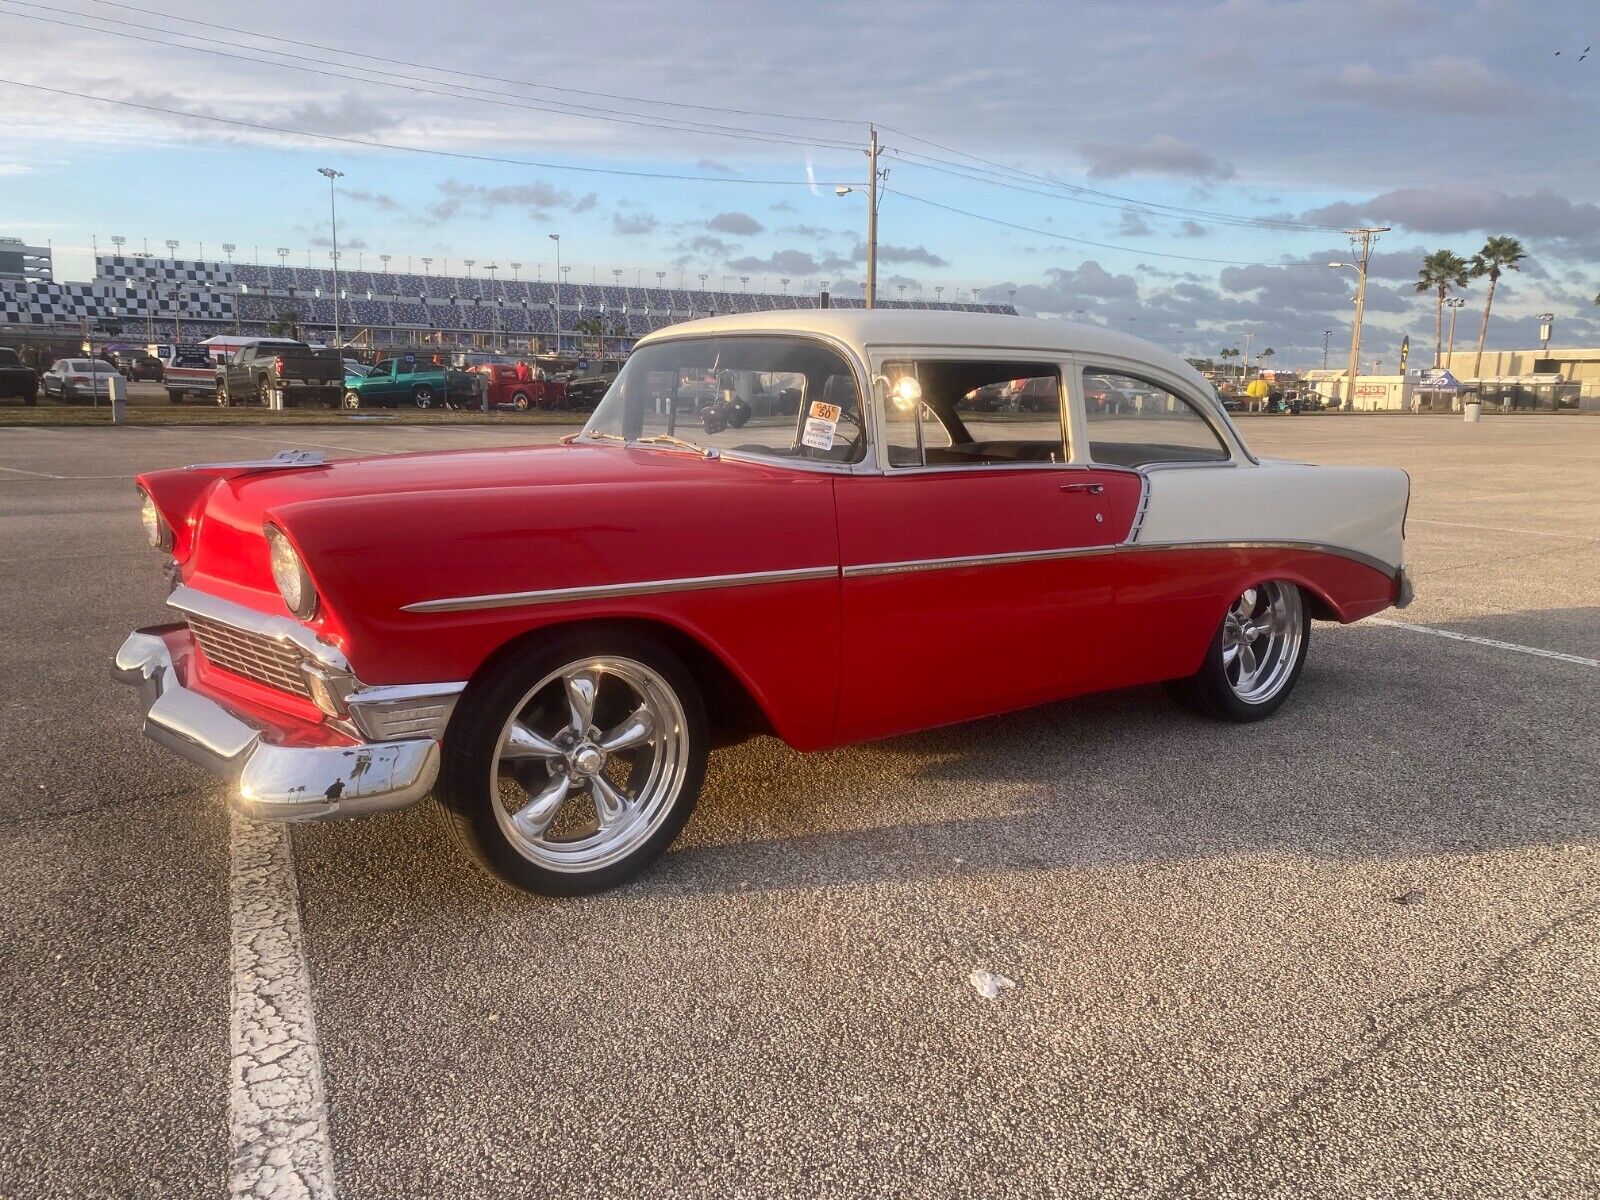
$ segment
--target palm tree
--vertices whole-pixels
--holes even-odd
[[[1231,359],[1239,357],[1240,351],[1236,348],[1230,348],[1221,349],[1219,356],[1225,367]]]
[[[1436,296],[1436,337],[1435,368],[1442,366],[1442,350],[1443,336],[1442,309],[1449,290],[1466,287],[1471,265],[1451,250],[1439,250],[1426,256],[1413,289],[1420,294],[1432,291]]]
[[[1490,236],[1471,262],[1470,272],[1473,277],[1488,277],[1489,283],[1474,367],[1474,377],[1479,376],[1495,290],[1499,278],[1505,270],[1520,270],[1519,263],[1527,257],[1519,241],[1511,236]]]

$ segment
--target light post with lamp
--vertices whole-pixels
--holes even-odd
[[[336,349],[342,349],[340,322],[340,300],[336,208],[336,182],[344,173],[329,167],[319,167],[316,172],[328,179],[330,191],[330,218],[332,275],[334,343]]]
[[[866,191],[867,197],[866,277],[864,289],[864,304],[866,308],[874,308],[876,303],[877,253],[877,227],[879,204],[879,179],[887,175],[886,171],[881,174],[878,167],[879,145],[876,127],[869,125],[869,144],[866,152],[869,162],[869,178]],[[855,187],[840,185],[835,188],[836,197],[842,197],[856,191]]]
[[[1358,283],[1352,329],[1352,342],[1343,408],[1347,411],[1353,411],[1356,385],[1360,362],[1359,358],[1366,290],[1373,243],[1379,234],[1389,231],[1390,227],[1362,227],[1345,231],[1353,239],[1360,238],[1359,259],[1355,262],[1334,261],[1327,265],[1332,269],[1351,269],[1357,272]]]
[[[555,245],[556,269],[554,279],[554,290],[553,313],[555,332],[555,343],[557,354],[561,349],[561,290],[563,277],[561,263],[561,235],[552,233],[547,236]]]
[[[1465,305],[1466,301],[1464,297],[1448,297],[1444,302],[1446,306],[1450,308],[1451,312],[1446,359],[1448,363],[1453,357],[1453,351],[1457,313]]]

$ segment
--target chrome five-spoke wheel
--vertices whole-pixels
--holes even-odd
[[[1284,689],[1299,661],[1299,647],[1305,630],[1300,590],[1290,583],[1270,582],[1246,589],[1234,602],[1224,619],[1222,633],[1222,658],[1229,687],[1243,702],[1257,704],[1268,701]]]
[[[511,845],[533,863],[554,871],[583,871],[608,866],[648,840],[681,788],[688,760],[685,716],[670,686],[650,667],[629,659],[598,657],[569,665],[541,680],[523,697],[501,731],[492,766],[496,818]]]
[[[566,895],[593,892],[623,882],[659,855],[688,820],[703,780],[709,739],[703,702],[694,676],[670,648],[651,635],[624,626],[561,633],[508,656],[465,692],[446,734],[438,796],[460,841],[478,863],[508,883],[534,891]]]
[[[1199,670],[1190,677],[1170,682],[1167,689],[1181,704],[1203,714],[1230,721],[1247,722],[1263,719],[1283,703],[1299,677],[1309,647],[1309,615],[1300,588],[1292,582],[1279,580],[1259,582],[1245,588],[1230,603]]]

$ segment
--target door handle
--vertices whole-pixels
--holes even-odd
[[[1097,483],[1072,483],[1061,485],[1060,490],[1064,492],[1097,495],[1103,493],[1104,485]]]

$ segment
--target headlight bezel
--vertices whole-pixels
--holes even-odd
[[[310,620],[317,612],[319,600],[314,583],[299,552],[284,532],[275,525],[267,525],[264,531],[268,544],[270,571],[282,599],[292,615],[301,620]]]
[[[140,488],[141,504],[140,517],[149,545],[160,552],[172,552],[174,539],[173,529],[148,491]]]

